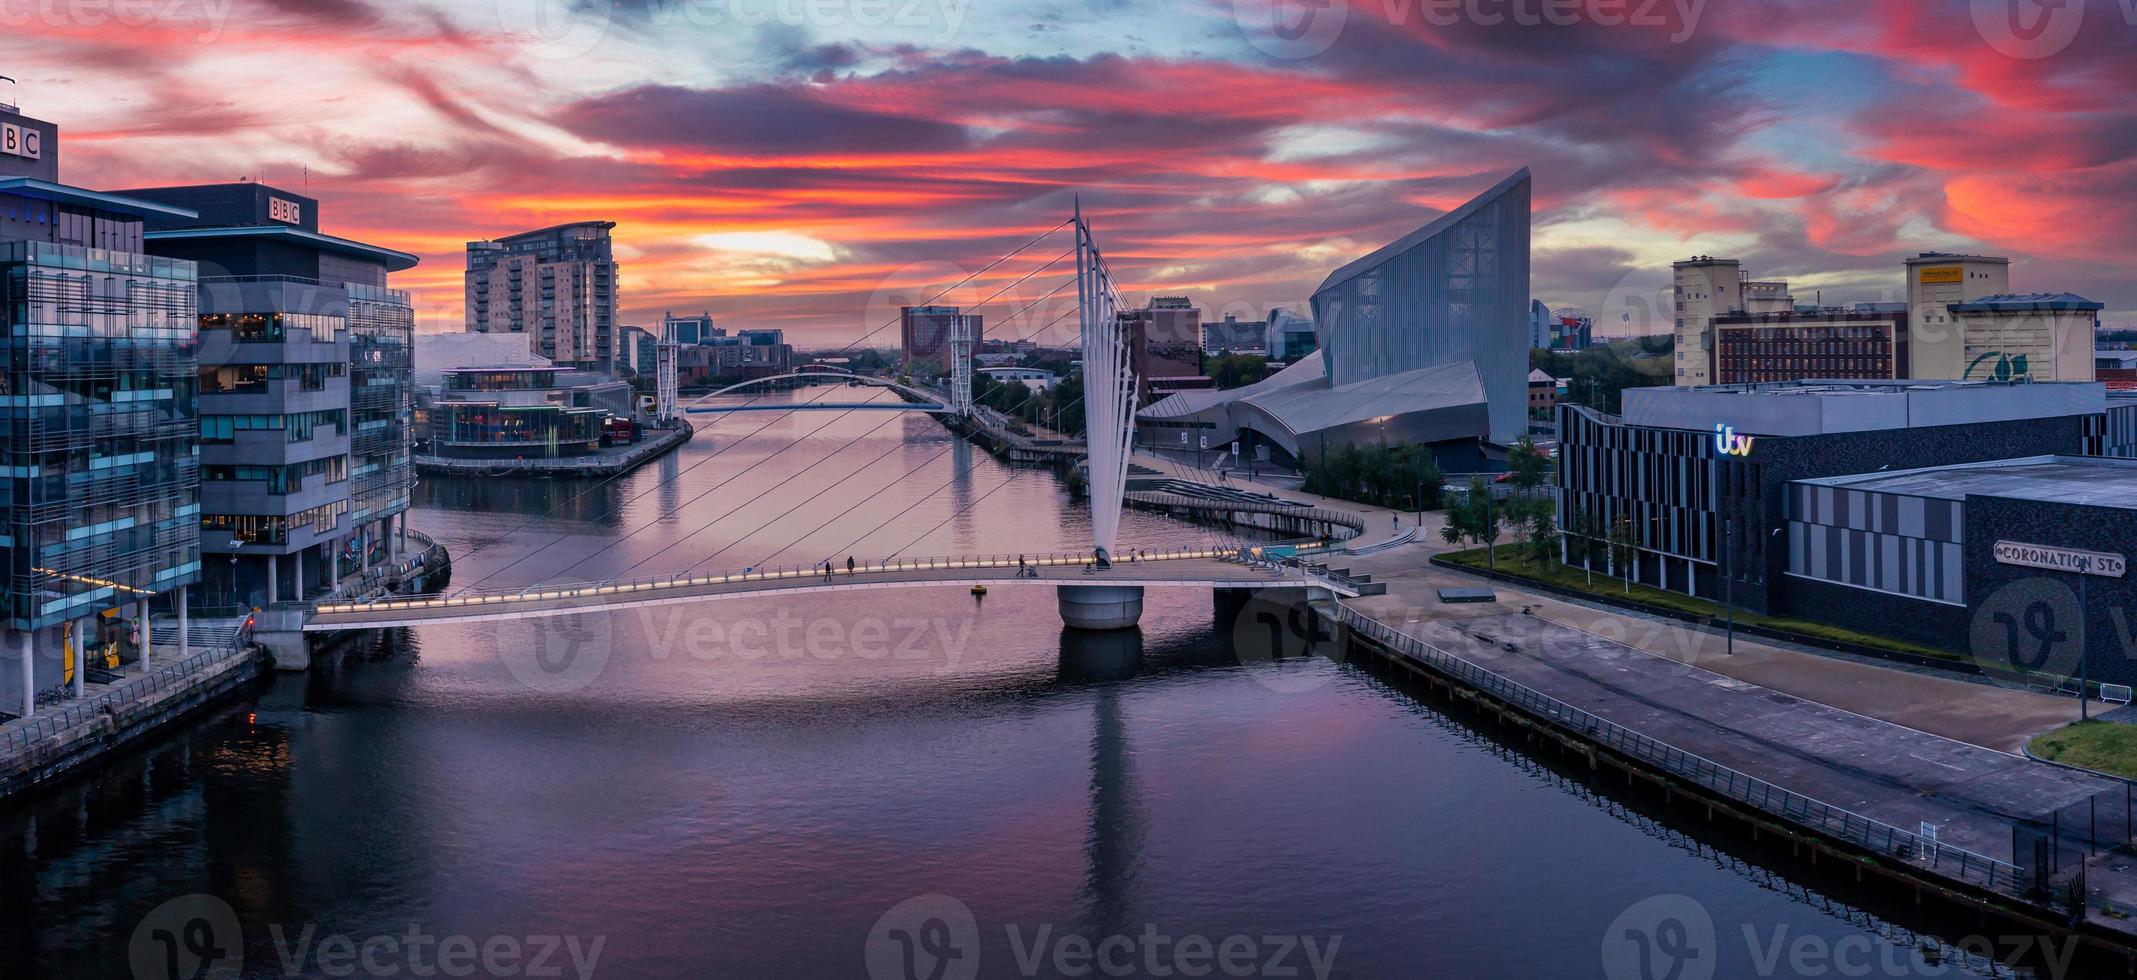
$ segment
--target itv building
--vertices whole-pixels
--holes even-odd
[[[2075,676],[2082,595],[2092,678],[2137,684],[2137,656],[2126,628],[2137,600],[2125,571],[2137,538],[2137,398],[2109,394],[2102,384],[1847,380],[1627,390],[1622,417],[1572,405],[1560,406],[1559,522],[1565,532],[1561,559],[1653,587],[1920,644],[2005,670]]]
[[[1317,350],[1255,385],[1224,391],[1183,391],[1152,404],[1138,415],[1145,443],[1170,445],[1182,435],[1214,445],[1237,441],[1289,466],[1341,445],[1423,444],[1432,447],[1443,468],[1457,473],[1479,470],[1489,445],[1505,446],[1527,431],[1531,175],[1523,168],[1475,198],[1415,231],[1331,273],[1311,298]]]

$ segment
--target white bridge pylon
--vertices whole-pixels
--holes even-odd
[[[1118,538],[1132,443],[1137,388],[1130,348],[1119,317],[1120,301],[1109,270],[1081,213],[1079,197],[1075,210],[1078,291],[1082,348],[1088,484],[1094,548],[1098,556],[1110,562]]]

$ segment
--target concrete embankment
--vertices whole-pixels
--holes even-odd
[[[1786,840],[1789,856],[1813,867],[1847,869],[1857,882],[1911,890],[1916,903],[1933,900],[1967,911],[1967,920],[2034,935],[2080,940],[2092,954],[2137,972],[2137,931],[2106,897],[2107,883],[2095,881],[2086,898],[2036,865],[2009,861],[2026,815],[2120,790],[2108,781],[1779,694],[1518,612],[1453,621],[1382,620],[1345,604],[1334,609],[1344,653],[1422,682],[1524,733],[1530,745],[1570,755],[1597,776],[1649,788],[1692,818],[1723,823],[1755,840]]]
[[[416,455],[413,463],[420,472],[440,475],[477,476],[548,476],[591,477],[610,476],[636,468],[688,442],[694,435],[694,427],[686,421],[679,421],[679,427],[672,429],[647,429],[647,441],[623,450],[605,451],[594,455],[552,458],[469,459]]]
[[[182,661],[136,676],[92,697],[44,711],[31,718],[11,723],[0,737],[0,799],[14,797],[137,742],[154,736],[159,730],[242,688],[261,674],[261,656],[247,644],[191,654]]]

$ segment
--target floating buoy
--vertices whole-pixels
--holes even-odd
[[[984,598],[987,593],[987,588],[983,585],[973,585],[970,590],[972,595],[976,598]]]

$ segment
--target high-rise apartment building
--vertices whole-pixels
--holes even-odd
[[[900,318],[903,365],[908,372],[921,369],[946,375],[952,373],[951,348],[952,327],[963,318],[975,351],[984,339],[982,315],[964,315],[960,308],[952,306],[901,307]]]
[[[652,381],[657,373],[659,339],[653,333],[635,325],[624,325],[619,332],[617,362],[648,382]]]
[[[145,653],[151,601],[186,617],[188,588],[200,578],[195,268],[189,261],[147,254],[142,240],[144,219],[191,217],[188,209],[60,184],[58,127],[0,103],[0,373],[0,612],[14,647],[0,687],[0,704],[9,715],[33,715],[38,693],[62,687],[71,672],[71,694],[82,694],[84,649],[118,650],[123,659]]]
[[[1139,389],[1139,403],[1151,402],[1153,387],[1167,390],[1188,386],[1182,383],[1202,378],[1200,312],[1186,296],[1160,297],[1152,298],[1143,309],[1119,312],[1131,350],[1131,358]]]
[[[138,189],[128,194],[188,209],[195,217],[150,217],[145,239],[150,252],[197,263],[199,275],[201,547],[207,555],[203,587],[216,606],[250,607],[315,596],[387,559],[402,536],[415,475],[411,456],[413,307],[408,293],[388,287],[388,275],[414,267],[415,255],[321,233],[316,199],[260,183],[245,183]]]
[[[596,220],[571,223],[486,241],[469,242],[466,247],[465,298],[465,330],[472,333],[519,333],[527,336],[530,351],[558,365],[598,371],[612,370],[618,319],[618,265],[614,259],[610,232],[616,223]]]

